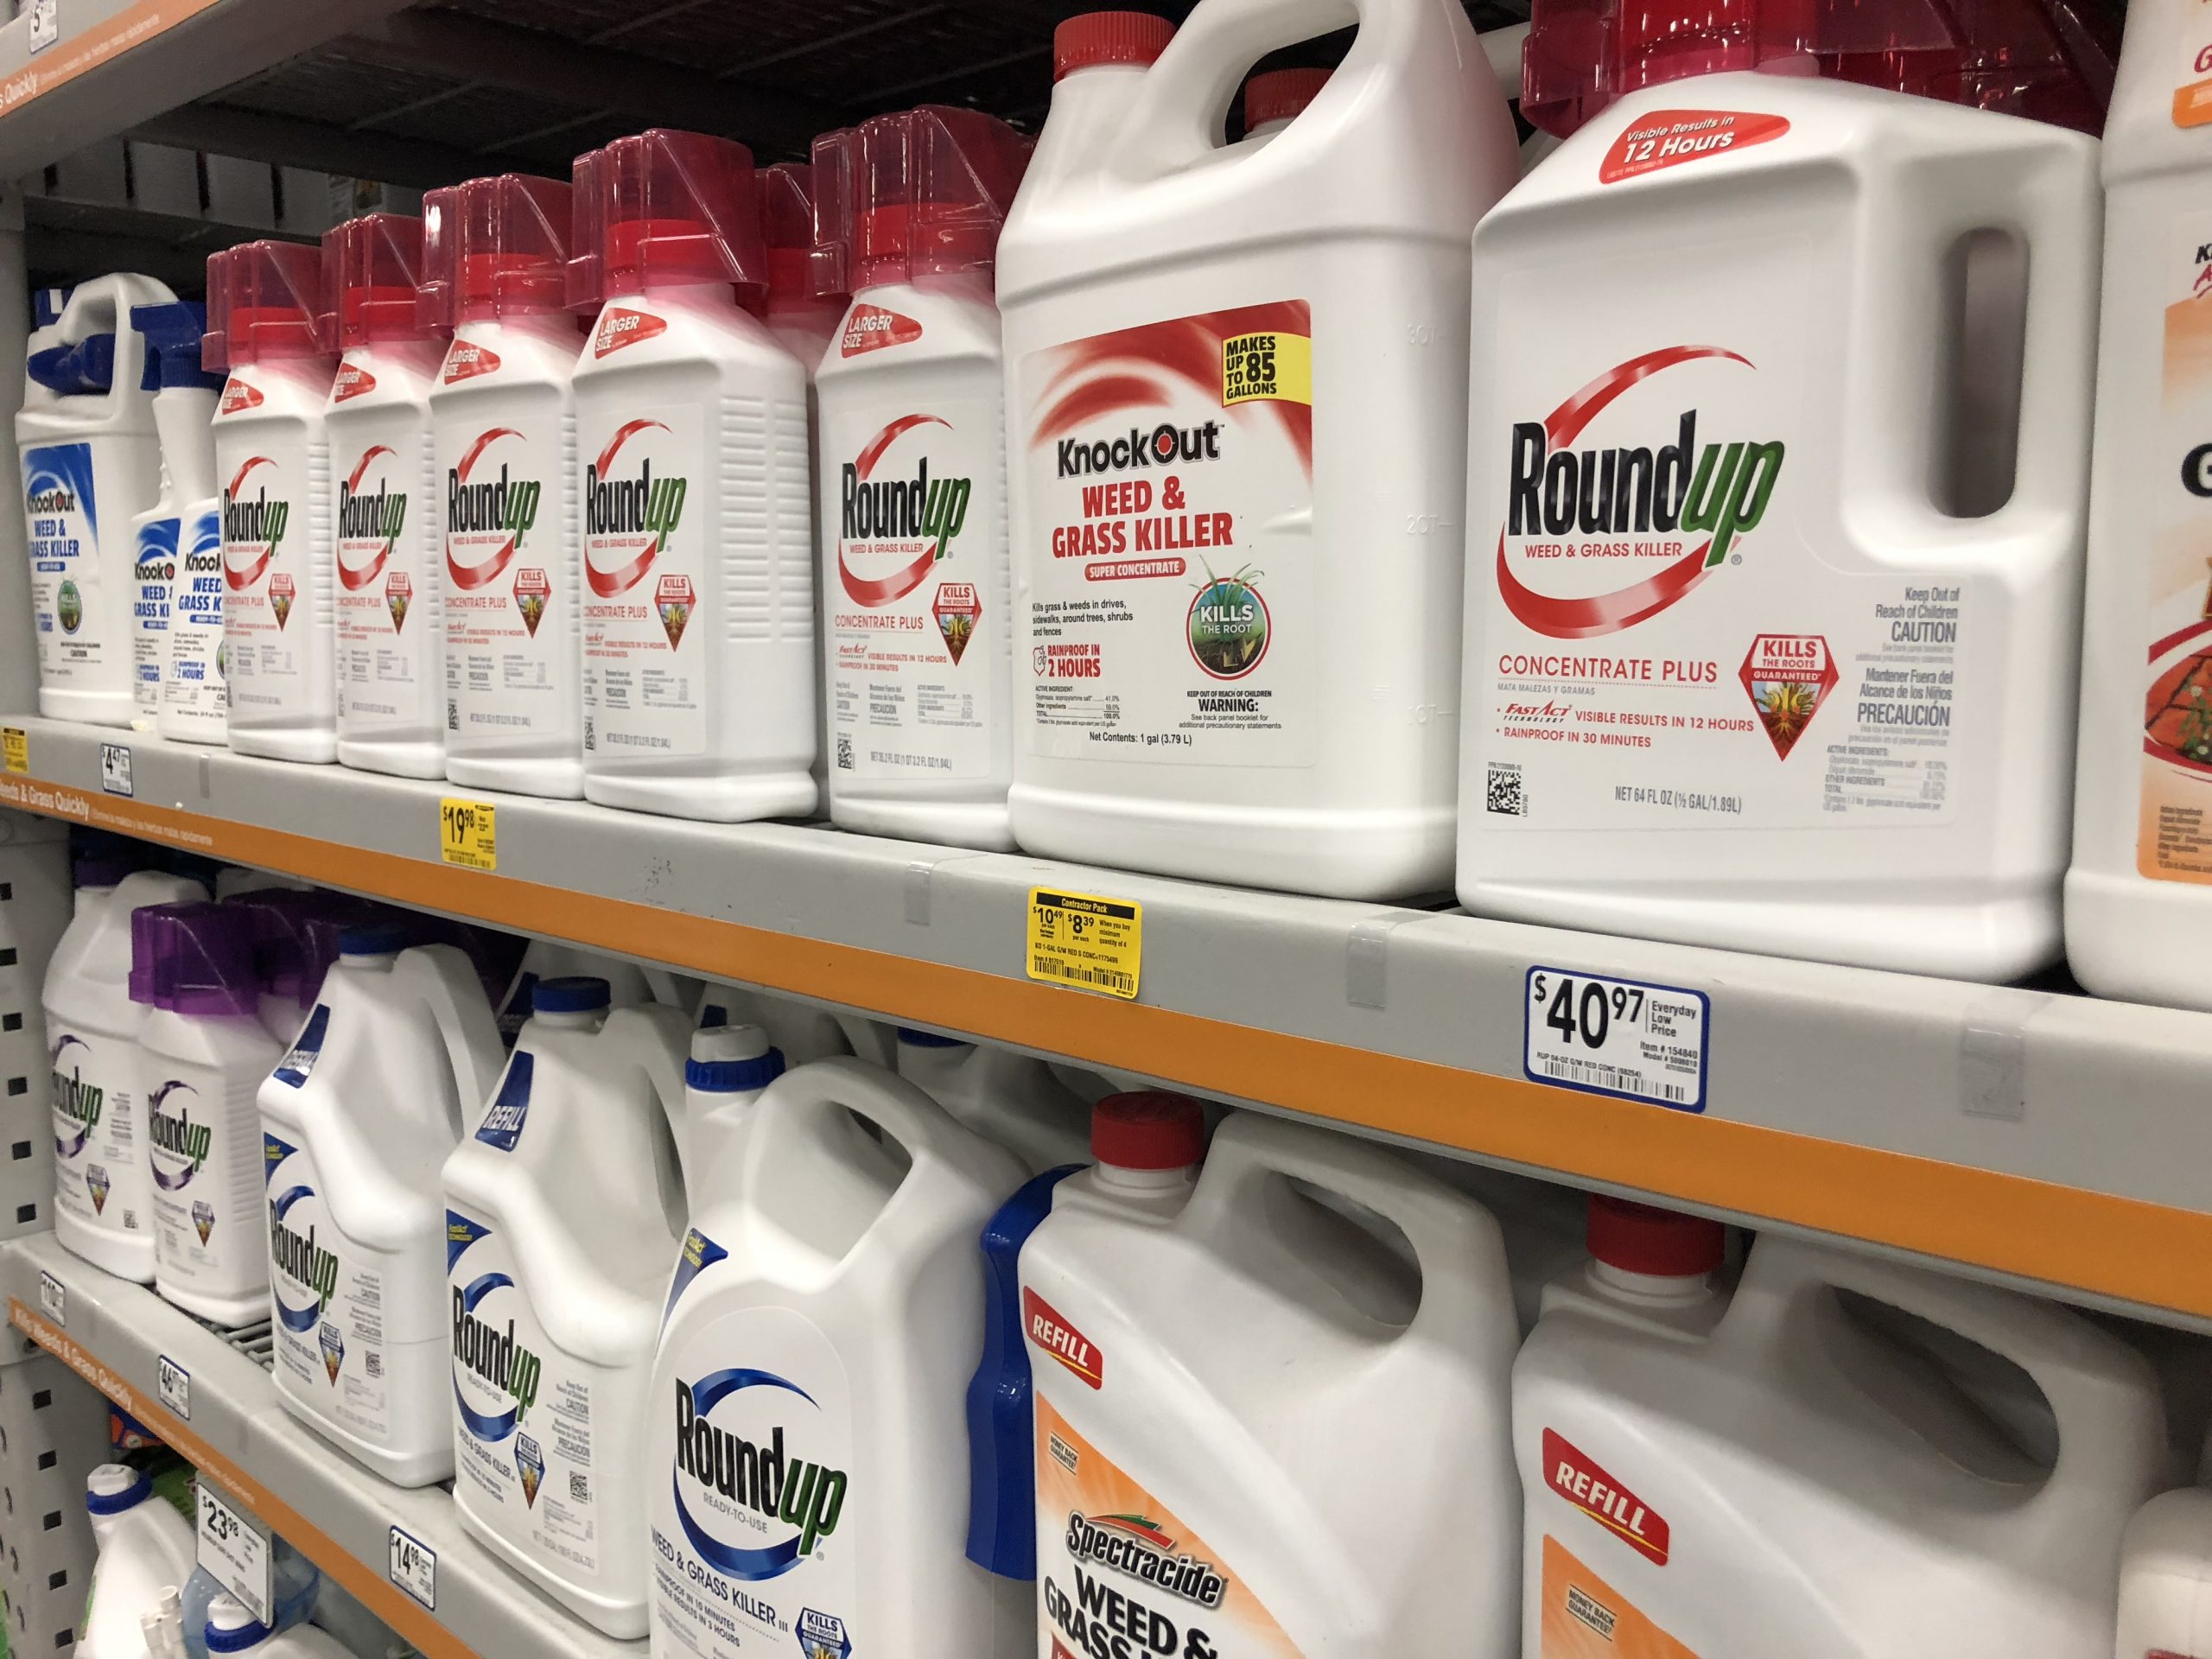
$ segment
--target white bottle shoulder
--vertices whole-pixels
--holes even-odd
[[[566,397],[586,336],[562,313],[540,321],[520,322],[493,319],[461,324],[448,345],[430,395],[434,407],[523,391],[536,391],[550,387]]]
[[[925,366],[931,373],[972,364],[979,374],[999,375],[1003,359],[1001,321],[987,288],[980,284],[931,284],[897,283],[868,288],[854,297],[816,375],[821,386],[893,375],[901,369]]]
[[[580,391],[636,387],[636,395],[650,397],[654,381],[693,391],[718,380],[726,392],[804,399],[807,373],[760,321],[734,303],[720,298],[728,289],[675,289],[612,298],[604,304],[576,359],[575,378]]]
[[[397,408],[424,412],[443,353],[437,343],[427,341],[364,346],[348,352],[340,362],[329,394],[327,415],[334,423],[345,423],[371,413]]]

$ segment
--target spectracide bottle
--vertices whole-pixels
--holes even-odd
[[[809,815],[816,805],[813,581],[805,371],[744,307],[766,288],[766,264],[751,153],[727,140],[656,129],[576,161],[571,302],[597,300],[596,321],[575,370],[584,616],[584,792],[599,803],[716,822]]]
[[[1119,1631],[1146,1630],[1149,1654],[1272,1659],[1343,1653],[1505,1659],[1515,1654],[1517,1518],[1509,1417],[1510,1373],[1519,1334],[1499,1230],[1486,1211],[1386,1151],[1315,1128],[1248,1113],[1231,1116],[1202,1155],[1201,1109],[1185,1096],[1152,1092],[1109,1096],[1095,1109],[1093,1168],[1064,1180],[1020,1258],[1021,1302],[1034,1383],[1039,1655],[1111,1653]],[[1332,1435],[1321,1423],[1360,1425],[1357,1434]]]
[[[1921,0],[1815,12],[1775,0],[1746,13],[1681,0],[1631,14],[1577,0],[1544,0],[1528,43],[1524,111],[1572,138],[1484,220],[1475,237],[1467,658],[1459,893],[1469,909],[1496,917],[1966,977],[2006,979],[2047,962],[2057,945],[2088,428],[2098,206],[2094,143],[2058,127],[1821,76],[1887,41],[1954,48]]]
[[[340,1449],[397,1486],[427,1486],[454,1474],[442,1166],[499,1075],[501,1050],[493,1015],[476,972],[461,950],[444,944],[407,948],[401,927],[382,925],[346,929],[306,1023],[260,1089],[276,1383],[282,1405]]]
[[[53,1076],[51,1107],[55,1146],[55,1230],[59,1241],[83,1259],[118,1277],[146,1284],[155,1278],[155,1226],[148,1155],[148,1107],[141,1085],[138,1044],[147,1010],[130,997],[133,911],[142,906],[205,899],[205,889],[187,878],[149,870],[133,870],[116,855],[86,854],[76,859],[74,912],[50,959],[41,999]]]
[[[1788,1654],[1794,1659],[1947,1659],[1968,1652],[2040,1659],[2084,1659],[2112,1651],[2123,1528],[2165,1474],[2169,1451],[2155,1374],[2126,1344],[2057,1305],[1773,1234],[1757,1242],[1732,1297],[1710,1287],[1720,1255],[1717,1228],[1625,1205],[1626,1214],[1592,1217],[1595,1263],[1554,1283],[1513,1371],[1514,1440],[1526,1504],[1522,1648],[1526,1659],[1664,1659]],[[2056,1457],[2031,1455],[1985,1412],[1955,1354],[2015,1368],[2047,1403]]]
[[[828,1059],[784,1073],[736,1117],[711,1111],[694,1191],[700,1194],[670,1292],[648,1396],[647,1456],[653,1659],[749,1659],[757,1652],[896,1654],[904,1659],[1033,1659],[1039,1654],[1025,1586],[987,1573],[963,1557],[969,1492],[964,1393],[983,1341],[985,1275],[976,1242],[988,1217],[1022,1179],[1014,1158],[960,1127],[916,1087],[853,1059]]]
[[[674,1127],[683,1120],[690,1022],[683,1010],[661,1005],[611,1009],[607,981],[580,976],[545,979],[486,1111],[444,1164],[447,1282],[450,1314],[455,1501],[467,1529],[502,1560],[594,1627],[622,1640],[645,1635],[649,1546],[645,1534],[647,1395],[658,1316],[687,1213]]]
[[[346,221],[323,238],[327,339],[342,353],[326,415],[330,448],[335,576],[338,760],[349,766],[410,777],[442,777],[445,728],[442,510],[447,503],[435,463],[429,397],[445,353],[442,330],[419,315],[418,289],[424,273],[423,220],[381,212]]]
[[[2095,994],[2212,1009],[2212,992],[2196,959],[2212,905],[2212,223],[2204,196],[2212,168],[2212,15],[2186,0],[2142,0],[2131,6],[2102,151],[2107,197],[2103,299],[2072,864],[2065,886],[2066,949],[2075,976]]]
[[[849,257],[854,299],[817,377],[821,411],[818,463],[830,817],[847,829],[926,842],[1007,851],[1014,848],[1005,802],[1011,773],[1011,592],[1007,561],[1003,359],[992,275],[997,236],[1029,154],[1028,140],[979,111],[924,106],[816,140],[817,244]]]
[[[152,727],[163,738],[218,744],[226,741],[227,701],[223,676],[222,563],[212,423],[226,376],[221,364],[204,360],[207,331],[204,305],[181,302],[132,308],[133,324],[148,340],[149,373],[158,386],[153,402],[155,423],[161,436],[163,474],[162,499],[137,520],[140,544],[140,686],[153,688]],[[146,632],[149,612],[158,603],[162,612],[160,631]],[[156,561],[172,572],[164,582],[148,569]]]
[[[575,531],[576,452],[573,378],[580,329],[565,298],[572,198],[568,182],[505,174],[426,195],[426,305],[453,336],[430,399],[438,479],[444,579],[446,776],[456,785],[573,799],[582,796],[581,575]]]
[[[1516,175],[1515,130],[1497,82],[1454,0],[1358,0],[1358,31],[1330,81],[1286,131],[1224,147],[1227,102],[1257,55],[1325,26],[1298,8],[1203,0],[1163,52],[1158,20],[1116,12],[1072,19],[1057,35],[1053,105],[998,250],[1009,392],[1017,702],[1012,818],[1021,847],[1041,855],[1331,895],[1377,899],[1439,889],[1449,880],[1454,813],[1465,455],[1463,418],[1468,234]]]
[[[336,757],[330,454],[324,416],[337,365],[319,336],[321,264],[315,249],[263,240],[211,256],[207,270],[210,330],[223,335],[229,372],[214,420],[217,474],[221,496],[229,741],[238,753],[282,760],[331,763]]]

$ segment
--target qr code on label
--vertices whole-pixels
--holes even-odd
[[[855,751],[850,734],[839,732],[836,741],[836,765],[839,769],[852,770],[855,768]]]
[[[384,1374],[384,1357],[380,1351],[371,1350],[365,1357],[365,1372],[371,1378],[380,1378]]]
[[[581,1503],[588,1503],[591,1500],[590,1483],[588,1475],[580,1471],[572,1471],[569,1478],[569,1496],[572,1501]]]
[[[1487,768],[1486,791],[1486,809],[1489,813],[1512,816],[1526,816],[1527,806],[1522,774],[1518,766],[1492,763]]]

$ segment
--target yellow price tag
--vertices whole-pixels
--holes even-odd
[[[1141,906],[1133,902],[1037,887],[1032,889],[1027,920],[1027,971],[1031,978],[1065,986],[1096,990],[1131,1001],[1139,994],[1141,946]]]
[[[491,803],[447,798],[442,800],[440,823],[440,853],[443,862],[476,870],[495,871],[497,861],[494,806]]]
[[[29,742],[27,732],[22,728],[10,727],[0,729],[0,763],[9,773],[25,774],[29,770]]]

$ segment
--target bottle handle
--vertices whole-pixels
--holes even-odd
[[[460,948],[444,944],[415,946],[401,952],[392,967],[393,975],[406,977],[433,1015],[444,1044],[461,1101],[463,1122],[473,1122],[484,1109],[505,1068],[505,1053],[496,1021],[474,966]]]
[[[921,1089],[893,1074],[859,1060],[840,1057],[817,1061],[786,1072],[772,1085],[756,1110],[775,1110],[818,1123],[828,1108],[842,1108],[876,1125],[887,1138],[899,1143],[912,1160],[906,1176],[887,1202],[886,1213],[902,1208],[942,1181],[967,1181],[967,1173],[950,1154],[955,1138],[974,1139]],[[1005,1192],[984,1194],[987,1204],[1005,1197]],[[1011,1192],[1018,1181],[1009,1179],[1005,1191]]]

